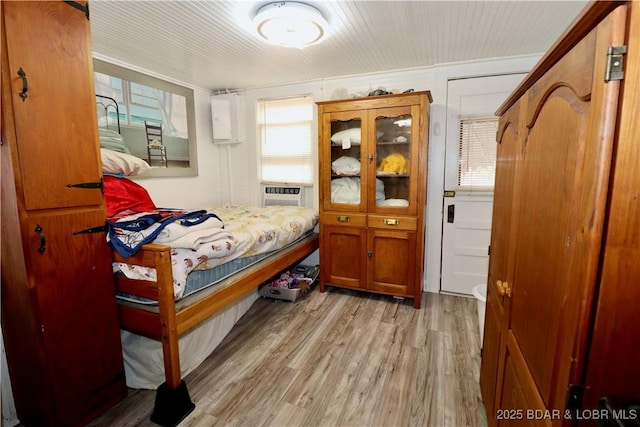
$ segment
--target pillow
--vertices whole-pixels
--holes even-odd
[[[131,154],[128,148],[122,142],[118,142],[115,140],[104,140],[102,137],[100,140],[100,147],[109,150],[127,154]]]
[[[116,131],[110,129],[100,128],[99,131],[99,135],[102,137],[108,137],[117,138],[121,140],[123,140],[123,138],[121,134]]]
[[[134,182],[126,178],[119,177],[108,175],[103,176],[104,190],[107,214],[109,218],[116,216],[119,212],[149,212],[157,209],[146,189]]]
[[[126,176],[137,176],[152,168],[146,161],[132,155],[102,148],[101,147],[102,169],[103,173],[110,174],[122,174]]]
[[[351,128],[345,130],[334,133],[331,137],[332,143],[340,145],[346,140],[353,144],[359,144],[361,141],[361,128]]]
[[[361,166],[360,161],[352,157],[348,156],[343,156],[332,162],[332,171],[339,175],[355,175],[359,174],[361,170]]]
[[[361,144],[361,128],[357,127],[355,128],[351,128],[334,133],[331,137],[331,142],[335,145],[340,145],[344,142],[349,142],[352,144]],[[376,131],[377,139],[381,138],[385,134],[381,131]]]

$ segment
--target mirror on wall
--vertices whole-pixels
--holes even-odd
[[[94,59],[94,76],[96,95],[96,107],[101,147],[108,149],[127,153],[147,161],[152,168],[139,177],[164,177],[197,176],[194,93],[191,89],[100,60]]]

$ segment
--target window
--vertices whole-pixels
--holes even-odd
[[[119,117],[114,109],[109,109],[106,115],[98,110],[98,126],[114,129],[119,118],[120,130],[126,145],[132,155],[147,160],[153,168],[144,176],[197,176],[194,93],[193,89],[99,60],[94,58],[94,81],[96,94],[113,98],[118,104]],[[147,142],[144,125],[145,121],[161,125],[168,161],[161,167],[155,168],[147,151]]]
[[[498,117],[483,117],[461,118],[459,124],[458,189],[466,190],[492,191],[494,186],[496,158],[496,134],[498,126]]]
[[[280,99],[264,99],[258,101],[258,110],[257,119],[260,148],[260,178],[263,183],[286,183],[309,184],[313,182],[312,138],[313,116],[313,101],[311,96]]]

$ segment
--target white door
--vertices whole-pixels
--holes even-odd
[[[475,284],[486,283],[488,267],[488,248],[490,240],[493,194],[493,178],[495,171],[495,132],[497,128],[497,118],[493,114],[526,74],[505,75],[449,80],[448,85],[446,133],[445,190],[443,196],[443,218],[441,291],[471,295]]]

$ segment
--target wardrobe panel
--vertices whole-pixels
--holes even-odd
[[[100,183],[101,177],[93,79],[89,77],[93,71],[89,30],[89,21],[84,13],[61,1],[5,2],[3,10],[7,35],[7,51],[12,93],[21,95],[13,97],[13,110],[18,145],[19,167],[26,210],[102,204],[104,200],[100,188],[87,189],[68,187],[69,184]]]
[[[548,399],[552,380],[555,349],[554,344],[559,336],[561,312],[567,278],[565,272],[571,257],[573,219],[580,194],[577,185],[581,171],[579,154],[584,152],[585,136],[581,130],[585,124],[588,110],[583,102],[572,97],[573,92],[561,86],[545,102],[535,126],[529,131],[525,152],[525,162],[522,174],[521,201],[517,232],[518,244],[512,293],[513,299],[510,325],[544,398]]]

